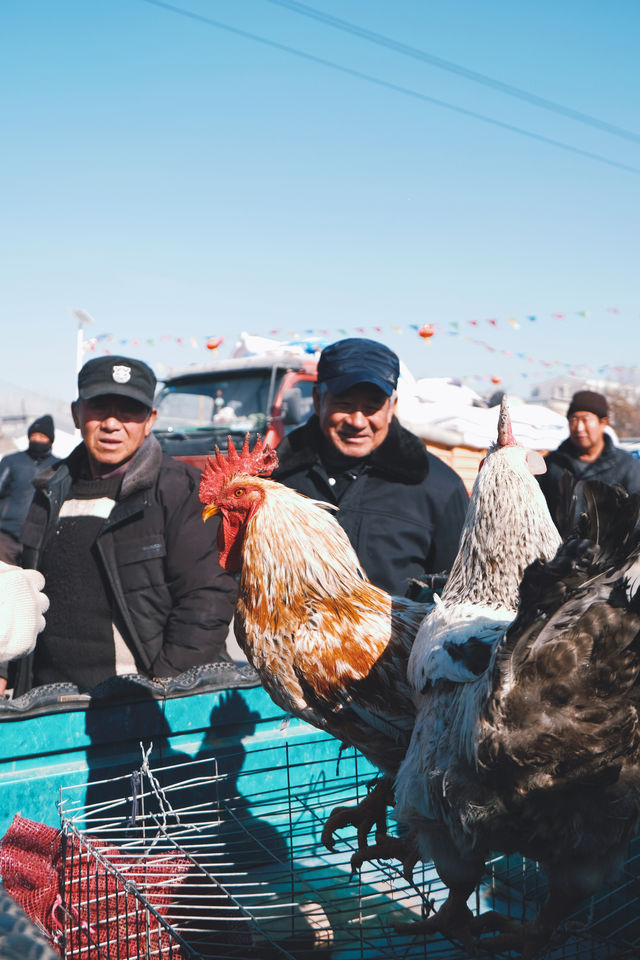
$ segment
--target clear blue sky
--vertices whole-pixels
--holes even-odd
[[[521,0],[310,0],[304,15],[282,0],[176,0],[172,5],[132,0],[4,0],[0,12],[0,78],[2,85],[2,245],[0,298],[3,338],[0,380],[63,398],[74,393],[76,324],[70,308],[83,308],[97,320],[86,335],[112,334],[96,348],[141,356],[160,370],[212,357],[202,346],[207,337],[225,337],[218,356],[227,356],[238,333],[341,337],[362,332],[387,341],[419,376],[461,376],[482,392],[498,376],[505,387],[526,394],[535,380],[572,369],[592,372],[639,363],[640,88],[637,61],[640,9],[633,0]],[[620,129],[618,133],[530,102],[534,96]],[[480,76],[524,92],[524,100],[480,81]],[[310,15],[309,10],[348,22],[339,29]],[[436,331],[427,345],[414,329],[428,322]],[[378,34],[376,44],[358,32]]]

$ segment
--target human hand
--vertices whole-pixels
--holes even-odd
[[[49,606],[49,600],[42,591],[45,581],[41,573],[0,562],[0,660],[9,660],[26,655],[34,649],[37,635],[45,626],[44,614]]]

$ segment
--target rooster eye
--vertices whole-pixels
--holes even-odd
[[[244,496],[245,492],[244,488],[236,488],[234,492],[234,496],[236,497],[240,497]]]

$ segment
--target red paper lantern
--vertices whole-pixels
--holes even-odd
[[[206,345],[208,350],[214,351],[223,343],[224,337],[210,337],[207,341]]]
[[[421,338],[428,340],[433,336],[435,332],[434,328],[432,324],[426,324],[419,328],[418,333]]]
[[[497,376],[493,376],[492,378],[491,376],[491,382],[496,385],[500,383],[501,381],[501,377]]]

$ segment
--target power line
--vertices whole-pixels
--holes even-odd
[[[162,0],[141,0],[148,4],[261,44],[347,75],[413,98],[454,112],[460,115],[477,120],[586,158],[638,175],[640,169],[608,158],[600,155],[527,130],[427,95],[411,89],[300,50],[285,44],[265,38],[206,16],[183,9]]]
[[[605,132],[640,144],[640,135],[569,107],[528,92],[479,72],[467,68],[414,47],[323,12],[294,0],[268,0],[266,1],[299,14],[316,20],[329,26],[383,47],[424,62],[443,70],[453,73],[533,105],[596,128]]]

